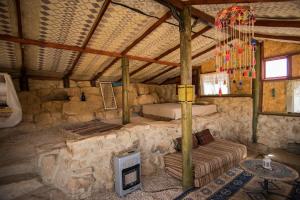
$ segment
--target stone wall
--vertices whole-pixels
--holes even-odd
[[[36,80],[29,79],[29,85],[30,91],[18,91],[19,100],[22,106],[23,114],[23,122],[28,122],[43,126],[52,125],[66,121],[70,122],[87,121],[97,118],[102,119],[115,119],[121,117],[122,107],[122,87],[114,87],[114,90],[118,107],[118,110],[104,110],[100,87],[91,87],[90,82],[86,81],[74,82],[76,81],[71,81],[70,88],[63,88],[62,81],[52,80],[54,81]],[[163,102],[172,102],[176,101],[176,85],[171,85],[161,86],[155,85],[135,84],[131,84],[129,91],[129,101],[133,112],[141,112],[141,105]],[[87,101],[80,101],[81,92],[84,92]]]
[[[272,148],[286,148],[288,143],[300,143],[300,117],[281,116],[263,115],[259,115],[257,137],[258,135],[258,143],[260,143]]]
[[[201,98],[201,100],[206,100],[211,102],[217,105],[218,112],[221,117],[219,122],[225,125],[222,126],[222,131],[218,134],[220,137],[225,138],[245,144],[249,144],[251,142],[252,134],[252,115],[253,103],[252,98],[248,97],[208,97],[204,98]]]
[[[86,198],[96,191],[113,188],[113,175],[112,160],[114,156],[133,149],[136,149],[141,152],[142,168],[142,175],[148,175],[154,173],[159,170],[164,168],[163,156],[168,153],[174,152],[174,147],[173,140],[181,135],[181,120],[175,120],[169,122],[155,121],[136,124],[129,124],[121,129],[108,132],[104,135],[99,135],[84,139],[75,139],[69,140],[64,144],[55,146],[51,149],[47,146],[48,151],[40,151],[39,166],[40,171],[43,181],[60,189],[67,194],[75,198]],[[250,98],[211,98],[218,106],[218,113],[202,117],[193,116],[193,133],[204,129],[209,128],[215,137],[241,142],[247,145],[250,141],[251,137],[252,101]]]

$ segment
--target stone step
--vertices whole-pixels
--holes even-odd
[[[26,194],[35,190],[43,186],[39,177],[37,174],[27,173],[26,174],[22,174],[14,175],[3,177],[0,178],[0,200],[10,200]]]
[[[7,162],[4,164],[0,165],[0,178],[2,177],[19,174],[32,173],[36,173],[37,171],[37,163],[36,158],[29,158],[27,159],[15,161]]]

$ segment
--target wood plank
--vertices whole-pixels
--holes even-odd
[[[182,3],[185,5],[195,5],[212,4],[224,4],[241,3],[255,3],[272,2],[281,2],[290,1],[288,0],[189,0]]]
[[[261,66],[262,62],[261,51],[261,45],[257,40],[257,43],[255,55],[256,63],[255,67],[256,73],[256,78],[252,80],[252,86],[253,104],[253,110],[252,129],[252,142],[255,143],[257,142],[257,129],[258,119],[258,115],[260,104],[260,99],[263,97],[260,95],[261,87],[262,87],[261,82]]]
[[[167,50],[160,55],[153,59],[158,60],[164,57],[165,56],[166,56],[173,52],[179,48],[180,48],[180,44],[177,45]],[[191,38],[192,40],[205,33],[210,30],[211,30],[211,27],[207,26],[206,27],[194,34],[193,34]],[[148,63],[142,66],[130,73],[130,76],[132,76],[136,74],[141,71],[153,63]]]
[[[292,41],[296,42],[300,42],[300,36],[285,36],[271,35],[256,33],[253,35],[258,38],[272,39],[281,40]]]
[[[284,27],[289,28],[287,27],[294,28],[300,28],[300,21],[284,20],[266,20],[258,19],[255,23],[254,25],[257,26],[274,27]]]
[[[82,46],[82,47],[84,50],[87,46],[89,42],[96,30],[106,11],[111,2],[111,0],[105,0],[99,13],[92,27],[91,28],[89,33]],[[70,77],[72,75],[75,68],[79,61],[82,54],[82,52],[79,52],[72,65],[66,74],[65,77]]]
[[[8,41],[16,43],[18,43],[26,45],[31,45],[43,47],[59,49],[74,51],[81,52],[89,53],[93,54],[102,55],[113,57],[122,57],[122,54],[117,52],[113,52],[88,48],[83,48],[76,46],[61,44],[36,40],[28,39],[22,39],[17,37],[6,35],[0,34],[0,40]],[[130,59],[160,64],[174,66],[180,66],[178,65],[180,64],[171,62],[165,61],[159,61],[151,58],[136,56],[127,54],[126,56]]]
[[[122,88],[122,108],[123,110],[122,115],[122,119],[123,125],[130,123],[130,113],[129,96],[129,86],[130,82],[129,71],[129,61],[127,57],[122,57],[122,83],[123,81]]]
[[[169,18],[171,17],[171,12],[169,11],[164,15],[150,27],[139,37],[132,43],[123,51],[122,50],[122,55],[125,55],[127,53],[140,42],[152,32]],[[113,61],[100,72],[94,77],[93,76],[93,80],[95,80],[102,76],[106,71],[116,63],[119,59],[120,58],[115,58]]]
[[[194,183],[193,184],[192,155],[192,102],[181,102],[181,112],[182,118],[181,116],[182,136],[182,163],[183,167],[182,178],[182,185],[184,190],[188,190],[193,187]],[[191,7],[185,7],[181,12],[181,17],[183,20],[184,30],[180,31],[180,53],[181,75],[181,85],[192,85],[192,67],[191,63],[192,59],[191,53]]]

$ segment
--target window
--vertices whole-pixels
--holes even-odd
[[[208,74],[201,74],[200,78],[201,82],[201,94],[204,95],[219,95],[220,90],[221,92],[221,94],[228,94],[230,93],[229,88],[229,75],[226,73],[210,73]]]
[[[296,113],[300,113],[300,80],[292,80],[294,81],[289,81],[287,85],[287,106],[288,112]]]
[[[286,78],[288,75],[288,59],[285,57],[283,58],[268,60],[265,61],[264,76],[265,79],[275,79]]]

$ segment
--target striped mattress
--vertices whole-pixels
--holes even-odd
[[[245,145],[240,144],[228,141],[227,140],[215,139],[216,140],[206,145],[200,146],[192,150],[192,157],[194,178],[194,182],[196,187],[201,187],[217,177],[229,169],[237,165],[242,160],[247,157],[247,150]],[[164,155],[165,168],[168,173],[176,178],[181,179],[182,177],[182,154],[183,153],[179,152]]]

